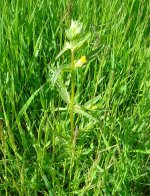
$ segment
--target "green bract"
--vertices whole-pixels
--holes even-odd
[[[66,29],[66,34],[67,38],[71,41],[77,38],[77,36],[81,33],[83,28],[81,27],[83,27],[82,23],[81,23],[77,21],[73,21],[72,19],[71,24],[71,25],[69,29],[67,31]]]
[[[73,51],[74,52],[75,52],[84,47],[84,45],[90,38],[91,34],[89,33],[85,34],[83,31],[82,23],[81,23],[77,21],[73,21],[72,19],[71,24],[70,29],[66,30],[66,35],[69,40],[70,41],[66,41],[63,48],[59,53],[56,58],[57,59],[64,53],[69,50]]]

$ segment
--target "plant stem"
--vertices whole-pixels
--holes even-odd
[[[72,174],[73,162],[74,162],[73,160],[74,148],[73,144],[74,140],[74,112],[73,114],[74,110],[74,104],[75,88],[75,75],[74,66],[75,68],[74,59],[74,52],[72,49],[71,54],[71,69],[72,67],[71,76],[71,93],[70,108],[70,117],[71,133],[71,153],[70,168],[70,183],[68,184],[71,184]]]
[[[74,109],[74,104],[75,88],[75,74],[74,69],[75,65],[74,60],[74,52],[72,49],[71,54],[71,66],[72,70],[71,75],[71,94],[70,109],[70,116],[71,132],[71,142],[73,142],[74,134],[74,113],[73,115]]]

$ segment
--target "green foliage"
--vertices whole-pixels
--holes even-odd
[[[150,190],[149,165],[150,142],[149,138],[150,122],[150,44],[149,37],[150,25],[150,1],[129,0],[125,1],[117,0],[108,1],[102,0],[75,0],[42,1],[0,0],[0,7],[0,195],[132,195],[149,195]],[[75,93],[74,100],[74,128],[72,144],[70,142],[71,131],[70,126],[71,78],[72,72],[70,54],[70,49],[74,50]],[[74,29],[66,35],[66,30],[70,25],[72,19],[80,21],[85,26],[83,37],[79,35],[80,28],[75,31],[77,35],[73,36]],[[87,64],[79,61],[83,56],[87,57]],[[86,41],[86,47],[82,47]]]

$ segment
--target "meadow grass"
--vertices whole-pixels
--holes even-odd
[[[71,0],[29,0],[25,1],[17,0],[0,0],[0,7],[0,195],[51,195],[137,195],[149,195],[150,189],[150,113],[150,0],[129,0],[124,1],[118,0]],[[99,51],[94,59],[90,60],[86,65],[76,72],[75,102],[85,107],[86,111],[74,114],[75,132],[75,149],[71,157],[71,134],[69,108],[60,95],[56,87],[51,80],[53,70],[70,63],[70,52],[56,60],[57,56],[63,47],[66,40],[65,30],[69,27],[72,18],[83,23],[87,32],[91,33],[91,37],[84,49],[77,51],[75,58],[78,59],[99,48]],[[65,87],[70,88],[70,75],[64,73],[62,77],[65,82]],[[65,91],[62,85],[61,92]]]

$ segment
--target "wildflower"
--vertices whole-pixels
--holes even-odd
[[[82,56],[78,61],[76,61],[75,65],[76,69],[77,67],[81,67],[83,65],[87,62],[87,60],[86,56]]]
[[[87,61],[86,56],[82,56],[80,59],[82,63],[86,63]]]

